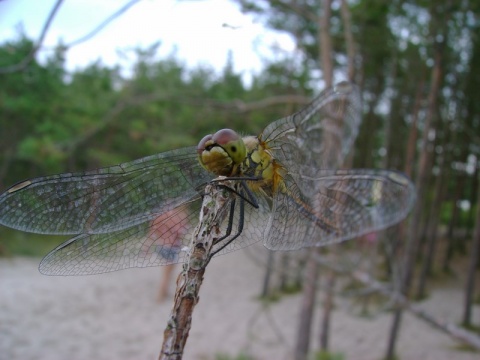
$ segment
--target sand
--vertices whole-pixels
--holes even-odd
[[[171,305],[171,299],[160,304],[156,302],[162,268],[132,269],[106,274],[78,277],[50,277],[39,274],[37,270],[39,259],[13,258],[0,260],[0,359],[42,360],[127,359],[157,359]],[[183,359],[214,359],[221,354],[230,355],[232,359],[242,353],[249,354],[255,359],[292,359],[300,301],[300,294],[285,296],[279,301],[266,306],[257,299],[262,285],[264,270],[254,262],[249,254],[265,256],[266,252],[261,245],[215,258],[208,267],[200,295],[200,302],[194,312],[193,323]],[[337,298],[332,321],[331,351],[352,360],[370,360],[381,359],[385,352],[391,320],[391,313],[381,312],[369,318],[357,316],[349,300]],[[407,313],[403,321],[397,351],[401,360],[445,360],[449,359],[472,360],[480,358],[480,354],[458,350],[458,343]],[[462,293],[463,280],[453,279],[436,291],[422,305],[427,311],[452,323],[458,323],[461,317],[463,300]],[[480,310],[477,305],[474,316],[475,321],[479,324]],[[320,321],[320,310],[313,321],[317,330]],[[311,346],[318,348],[317,333]],[[321,305],[321,294],[317,299],[318,310]]]

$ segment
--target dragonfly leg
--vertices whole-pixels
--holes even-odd
[[[222,237],[217,240],[216,243],[217,244],[226,239],[230,237],[226,242],[225,244],[221,244],[223,245],[210,254],[210,259],[230,244],[242,233],[244,224],[244,219],[245,197],[241,195],[240,200],[240,207],[239,222],[236,234],[231,237],[230,236],[233,225],[233,217],[235,204],[235,200],[232,201],[232,204],[229,218],[229,222],[225,236]]]
[[[258,202],[255,195],[254,195],[245,182],[243,178],[242,179],[238,184],[241,186],[242,190],[238,190],[234,188],[224,185],[219,185],[220,187],[232,192],[255,208],[258,209],[259,207]]]
[[[219,243],[225,239],[230,236],[233,226],[234,213],[235,211],[236,199],[233,199],[230,205],[230,210],[227,228],[225,232],[225,235],[217,239],[214,243],[214,245],[218,244]]]
[[[259,207],[258,202],[256,197],[252,192],[245,182],[246,181],[241,181],[240,184],[245,192],[249,199],[246,198],[243,194],[241,195],[240,196],[251,205],[255,208],[258,209]]]

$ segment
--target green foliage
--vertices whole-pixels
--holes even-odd
[[[16,255],[38,257],[43,257],[57,246],[67,239],[65,236],[58,236],[31,234],[4,228],[0,228],[0,256],[11,256]]]
[[[255,358],[249,355],[241,353],[236,356],[231,356],[226,354],[220,353],[222,354],[218,354],[215,356],[215,360],[254,360]]]
[[[135,61],[132,77],[122,77],[119,67],[109,68],[98,62],[68,74],[64,68],[61,46],[45,63],[32,62],[25,71],[0,74],[0,191],[22,179],[62,172],[74,172],[112,165],[180,147],[195,145],[205,135],[227,127],[245,133],[257,134],[270,122],[285,115],[285,104],[269,106],[258,111],[243,111],[236,104],[260,100],[265,97],[291,93],[293,89],[289,77],[282,73],[280,65],[272,64],[268,70],[253,80],[255,86],[245,87],[240,75],[234,71],[233,59],[230,55],[224,68],[219,74],[205,66],[189,69],[173,55],[159,61],[157,54],[159,43],[146,48],[134,50]],[[32,50],[33,42],[21,35],[17,40],[0,45],[0,67],[18,63]],[[15,238],[1,226],[0,238],[4,239],[8,252],[36,255],[45,255],[45,248],[33,245],[27,249],[20,240],[18,249],[9,239]],[[301,82],[306,83],[308,76],[300,71]]]
[[[113,164],[184,146],[194,145],[206,134],[228,127],[244,133],[257,134],[272,121],[290,114],[303,105],[295,103],[275,103],[250,109],[246,105],[283,95],[295,94],[310,97],[319,90],[321,75],[319,62],[318,25],[319,3],[303,1],[290,4],[285,2],[237,0],[244,12],[251,13],[270,27],[291,35],[296,41],[298,50],[291,54],[276,53],[275,59],[266,62],[263,71],[254,77],[250,87],[246,87],[239,73],[234,72],[234,60],[230,54],[222,71],[218,73],[205,65],[190,69],[173,54],[161,59],[157,55],[161,43],[133,50],[134,63],[130,77],[122,76],[119,67],[109,67],[97,62],[68,74],[65,70],[61,45],[43,64],[32,61],[26,70],[0,75],[0,190],[24,178],[68,171],[80,171]],[[434,50],[444,46],[444,75],[434,120],[436,132],[434,167],[465,162],[469,154],[478,154],[479,101],[474,97],[480,84],[479,71],[480,44],[479,7],[473,4],[453,5],[449,8],[435,7],[424,1],[386,3],[381,2],[349,1],[356,54],[355,60],[356,80],[362,86],[365,114],[353,158],[354,167],[383,167],[404,169],[405,150],[417,99],[422,106],[417,125],[419,131],[417,142],[421,138]],[[346,49],[342,16],[338,6],[333,6],[330,24],[333,47],[333,59],[339,72],[346,70]],[[21,34],[18,39],[0,44],[0,67],[18,63],[32,50],[33,42]],[[442,208],[442,223],[447,224],[451,218],[452,208],[451,199]],[[462,212],[460,223],[464,226],[473,226],[472,218]],[[450,176],[447,188],[452,189],[456,176]],[[428,188],[428,199],[434,199],[433,186]],[[450,154],[452,159],[443,159],[439,154]]]
[[[343,354],[339,353],[334,353],[327,351],[320,351],[314,354],[314,359],[317,360],[344,360],[345,358],[345,356]]]

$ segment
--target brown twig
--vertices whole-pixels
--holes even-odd
[[[175,360],[182,359],[184,347],[186,343],[190,329],[193,310],[199,299],[199,291],[203,280],[203,276],[210,259],[210,255],[216,240],[222,236],[221,226],[227,215],[232,193],[225,188],[230,183],[227,181],[210,183],[206,186],[202,206],[200,211],[199,224],[195,230],[186,263],[184,265],[182,272],[177,279],[177,286],[174,299],[174,304],[164,334],[164,338],[159,360]]]

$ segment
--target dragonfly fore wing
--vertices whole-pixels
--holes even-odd
[[[282,215],[278,210],[275,215],[280,221],[287,218],[303,231],[299,237],[287,233],[288,237],[282,237],[280,232],[277,236],[270,236],[265,244],[268,248],[275,249],[288,250],[311,246],[321,246],[349,239],[388,227],[402,220],[408,213],[413,205],[415,198],[415,191],[414,186],[407,177],[400,173],[392,171],[374,170],[338,170],[336,171],[319,171],[317,178],[305,178],[305,182],[314,182],[316,191],[302,204],[294,204],[299,201],[286,194],[282,194],[277,206],[284,212],[288,210],[288,214]],[[295,207],[296,211],[292,212]]]
[[[172,209],[197,195],[196,187],[208,181],[211,177],[198,163],[195,149],[191,147],[158,154],[123,164],[78,174],[63,174],[33,179],[14,186],[0,196],[0,224],[25,231],[48,234],[67,234],[98,233],[116,231],[150,220],[157,214]]]
[[[198,214],[196,210],[183,206],[161,214],[151,221],[135,225],[115,232],[94,234],[82,234],[67,241],[50,252],[41,262],[39,268],[40,272],[47,275],[88,275],[109,272],[134,267],[146,267],[173,264],[183,262],[187,253],[185,247],[189,244]]]

